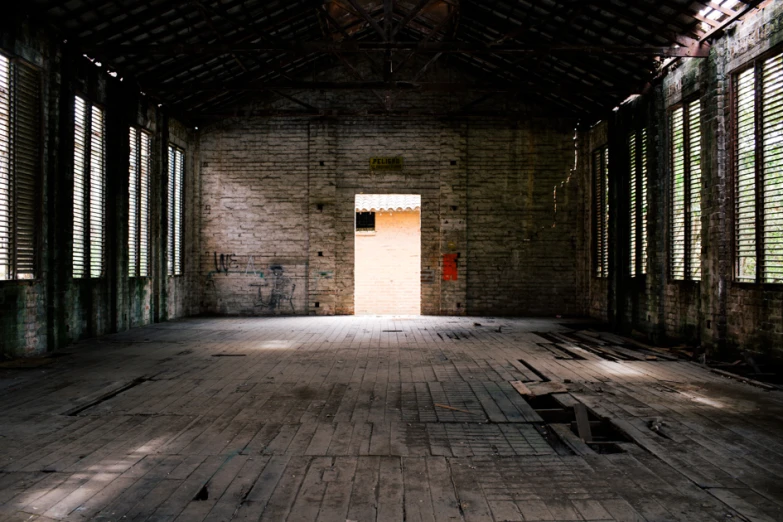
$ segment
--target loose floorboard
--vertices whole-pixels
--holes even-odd
[[[783,394],[732,381],[689,362],[654,356],[633,346],[581,333],[566,320],[433,317],[273,317],[269,318],[195,318],[159,324],[79,343],[46,366],[0,370],[0,521],[47,520],[154,521],[548,521],[783,521]],[[534,390],[542,379],[566,387],[546,397],[522,396],[510,383],[518,380]],[[579,426],[591,429],[592,444],[580,439],[572,406],[581,403],[588,409]]]

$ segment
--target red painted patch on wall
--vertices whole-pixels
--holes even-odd
[[[443,254],[443,281],[454,281],[458,279],[457,260],[459,254]]]

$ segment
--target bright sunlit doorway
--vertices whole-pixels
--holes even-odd
[[[355,315],[419,315],[421,311],[421,195],[372,195],[358,194],[355,199]]]

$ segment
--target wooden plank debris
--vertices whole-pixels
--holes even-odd
[[[586,442],[592,442],[592,436],[591,427],[586,408],[584,404],[579,403],[574,405],[574,410],[576,417],[578,433],[581,439]]]
[[[461,409],[446,405],[436,403],[435,406],[441,408],[469,414],[476,415],[482,415],[482,413],[473,412],[466,410]]]
[[[558,382],[524,383],[520,381],[510,381],[510,383],[522,396],[537,396],[569,392],[565,384]]]

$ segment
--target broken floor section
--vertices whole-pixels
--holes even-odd
[[[193,319],[152,326],[74,346],[70,355],[33,369],[0,369],[2,444],[0,448],[0,513],[5,519],[142,520],[524,520],[773,521],[783,519],[782,393],[737,382],[675,357],[653,355],[622,340],[589,342],[567,323],[536,319],[310,317]]]

